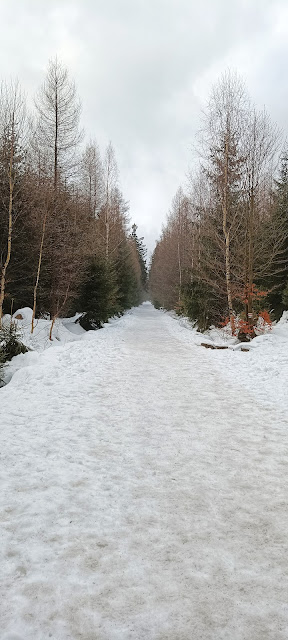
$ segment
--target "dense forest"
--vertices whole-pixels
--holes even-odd
[[[227,72],[212,89],[211,96],[203,116],[202,128],[197,139],[199,162],[190,173],[186,188],[180,187],[175,196],[160,239],[152,257],[150,273],[150,290],[155,306],[174,309],[196,321],[201,331],[213,324],[219,326],[229,324],[231,331],[244,339],[254,336],[257,323],[279,319],[284,309],[288,309],[288,159],[281,133],[265,111],[259,111],[251,103],[241,79],[235,74]]]
[[[23,93],[18,83],[2,83],[0,94],[0,328],[3,315],[26,306],[33,308],[32,333],[36,317],[51,317],[51,336],[56,317],[70,315],[79,310],[83,313],[80,322],[84,328],[97,328],[111,316],[122,313],[126,309],[141,302],[146,285],[145,249],[142,238],[138,238],[136,225],[130,226],[129,207],[120,189],[118,171],[113,146],[109,144],[102,158],[96,141],[91,140],[85,145],[80,123],[81,107],[74,83],[61,63],[56,59],[49,63],[47,75],[35,98],[33,113],[28,112]]]
[[[19,83],[1,84],[0,97],[0,328],[3,315],[25,306],[33,308],[32,333],[36,317],[51,317],[51,337],[55,319],[81,311],[80,322],[85,329],[100,327],[108,318],[140,303],[146,291],[146,251],[135,224],[131,226],[128,205],[121,191],[114,149],[110,142],[102,158],[96,140],[85,143],[80,121],[81,107],[74,83],[61,63],[56,59],[49,63],[47,74],[35,97],[33,112],[28,112]],[[279,318],[288,305],[288,157],[282,135],[265,110],[259,111],[251,103],[241,79],[228,71],[213,88],[198,137],[199,163],[191,171],[185,188],[180,187],[175,196],[160,239],[152,256],[149,281],[151,297],[156,307],[174,309],[196,321],[201,331],[213,324],[220,326],[229,323],[232,333],[252,338],[259,319],[267,323]]]

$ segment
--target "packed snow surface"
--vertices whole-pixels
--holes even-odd
[[[40,353],[32,352],[14,359],[22,363],[7,386],[0,390],[1,439],[0,492],[1,545],[0,638],[29,640],[288,640],[288,425],[284,411],[285,399],[266,402],[241,382],[237,372],[249,370],[252,353],[209,351],[197,345],[191,333],[174,319],[146,304],[100,331],[77,336],[77,340]],[[287,353],[279,363],[278,380],[287,366]]]

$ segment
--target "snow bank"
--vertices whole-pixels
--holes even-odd
[[[18,355],[12,359],[12,361],[5,366],[4,375],[4,380],[6,385],[16,373],[23,368],[27,368],[35,366],[39,360],[39,354],[47,349],[60,346],[80,339],[86,332],[80,325],[75,323],[80,314],[76,314],[74,317],[57,319],[53,331],[52,340],[49,339],[49,335],[51,323],[50,319],[36,319],[33,335],[31,332],[32,309],[26,307],[17,310],[13,315],[12,319],[17,325],[19,332],[20,339],[25,346],[30,350],[27,353]],[[11,322],[11,316],[7,313],[2,320],[7,324]]]
[[[85,331],[77,321],[82,314],[76,313],[73,317],[56,319],[51,340],[49,338],[51,323],[50,319],[36,319],[33,334],[31,334],[32,308],[26,307],[17,310],[13,315],[12,319],[17,325],[21,341],[29,350],[28,352],[15,357],[5,366],[4,375],[4,380],[6,384],[14,377],[17,372],[24,368],[26,370],[31,367],[38,365],[40,361],[39,356],[42,353],[52,348],[60,348],[73,342],[81,340],[94,340],[96,335],[100,335],[98,331]],[[112,328],[118,324],[120,317],[114,317],[104,324],[104,328],[107,327]],[[125,323],[129,322],[130,311],[129,310],[121,320]],[[7,324],[11,322],[11,316],[7,313],[2,320]]]
[[[272,327],[267,333],[256,337],[247,344],[239,343],[237,339],[229,336],[226,328],[220,329],[213,328],[203,334],[199,333],[187,318],[179,318],[174,314],[166,314],[168,324],[171,332],[183,342],[199,346],[203,342],[219,346],[229,346],[224,350],[209,350],[210,359],[218,369],[235,387],[238,393],[242,393],[241,386],[252,394],[256,399],[268,408],[277,406],[285,414],[288,410],[288,311],[286,311],[279,322]],[[245,354],[240,350],[242,346],[250,350]]]
[[[85,333],[79,323],[75,324],[80,315],[79,313],[70,318],[65,318],[57,319],[53,328],[52,341],[49,340],[49,335],[51,324],[50,319],[36,319],[33,334],[31,334],[32,309],[27,307],[18,310],[14,313],[13,318],[19,329],[23,343],[30,349],[38,351],[42,351],[53,346],[76,340]]]

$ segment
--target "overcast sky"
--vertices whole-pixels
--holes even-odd
[[[238,70],[244,76],[250,96],[260,108],[264,105],[286,134],[288,119],[288,0],[153,0],[9,0],[0,0],[0,74],[2,78],[18,77],[27,95],[32,96],[43,80],[48,60],[57,54],[75,79],[83,106],[82,118],[87,137],[96,138],[102,151],[110,139],[115,147],[121,178],[121,183],[125,198],[130,201],[131,214],[150,250],[159,235],[173,196],[179,184],[184,182],[189,167],[196,157],[193,148],[195,133],[200,126],[201,110],[205,105],[212,84],[227,67]]]

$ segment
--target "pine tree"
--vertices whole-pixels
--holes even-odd
[[[25,132],[25,125],[26,115],[24,102],[18,83],[9,86],[2,84],[0,92],[0,195],[1,199],[0,222],[0,328],[2,323],[3,304],[8,292],[6,286],[11,260],[16,218],[21,212],[21,202],[19,198],[19,194],[21,179],[23,173],[24,159],[23,139]]]
[[[279,177],[275,182],[274,204],[273,221],[278,233],[282,238],[279,253],[274,264],[274,274],[266,283],[272,290],[268,297],[268,300],[273,310],[273,314],[276,319],[280,318],[284,309],[288,309],[288,217],[288,154],[287,152],[282,155],[280,167],[280,173]]]
[[[147,276],[148,278],[146,260],[147,254],[147,250],[143,242],[144,238],[142,237],[138,238],[137,233],[137,225],[134,223],[132,226],[132,230],[131,237],[135,243],[136,249],[141,271],[141,281],[143,290],[147,292]]]
[[[118,256],[115,262],[115,271],[117,275],[118,293],[118,299],[119,309],[121,312],[130,308],[138,304],[140,300],[138,288],[137,278],[133,268],[131,252],[127,240],[119,249]]]
[[[98,329],[112,316],[118,311],[117,298],[118,290],[116,280],[115,271],[105,259],[93,257],[87,267],[79,298],[79,308],[84,312],[80,319],[80,324],[85,330]]]

